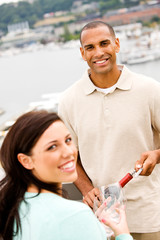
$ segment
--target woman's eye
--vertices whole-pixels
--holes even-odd
[[[70,137],[71,138],[67,138],[66,141],[67,143],[72,141],[72,138]]]
[[[48,150],[52,150],[56,148],[56,145],[53,145],[49,147]]]

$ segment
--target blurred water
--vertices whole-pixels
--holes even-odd
[[[79,78],[84,71],[86,67],[85,63],[81,60],[79,49],[66,49],[47,51],[49,50],[41,50],[36,52],[24,53],[16,56],[6,57],[0,58],[0,69],[1,73],[0,82],[0,108],[2,108],[7,112],[0,116],[0,123],[18,113],[27,107],[29,102],[36,101],[41,101],[41,94],[48,93],[59,92],[63,91],[75,81]]]
[[[63,91],[72,84],[79,79],[87,67],[87,65],[81,58],[79,49],[80,48],[76,47],[71,49],[53,49],[49,50],[45,49],[34,52],[29,52],[13,56],[0,58],[0,73],[1,71],[0,80],[0,108],[2,108],[7,112],[0,116],[0,124],[27,108],[28,104],[33,101],[41,101],[41,94],[48,93],[59,92]],[[140,73],[143,73],[154,78],[158,81],[160,81],[160,73],[159,68],[160,64],[160,60],[157,60],[143,64],[133,65],[128,66],[130,69]]]

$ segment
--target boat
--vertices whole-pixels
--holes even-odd
[[[135,58],[130,58],[127,60],[127,64],[131,65],[132,64],[144,63],[149,61],[153,61],[155,59],[154,55],[141,55],[143,56],[133,57]]]
[[[135,40],[133,40],[131,45],[125,45],[121,52],[120,53],[120,62],[124,64],[136,64],[143,63],[160,59],[160,31],[155,30],[147,34],[141,36]]]
[[[128,65],[135,64],[143,63],[147,62],[152,61],[159,59],[160,59],[160,47],[158,48],[142,49],[137,49],[139,48],[135,49],[137,50],[133,49],[121,53],[120,58],[121,63],[126,64],[130,64]]]
[[[0,127],[0,147],[2,143],[3,141],[3,140],[11,126],[12,126],[18,117],[24,113],[26,113],[30,111],[42,110],[46,110],[49,112],[57,112],[58,110],[58,104],[60,97],[62,93],[63,92],[58,92],[56,93],[52,93],[44,94],[41,96],[42,100],[40,101],[30,102],[27,108],[23,112],[18,114],[18,115],[13,117],[7,121],[3,123]]]

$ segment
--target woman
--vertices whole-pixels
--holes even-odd
[[[28,112],[20,117],[19,117],[8,133],[1,147],[1,162],[6,174],[5,178],[0,181],[0,236],[5,240],[42,240],[83,240],[106,240],[105,232],[101,224],[91,211],[89,207],[82,203],[73,201],[63,198],[62,182],[72,182],[76,180],[77,176],[76,168],[77,154],[76,148],[72,141],[71,135],[59,117],[54,113],[49,113],[45,111]],[[129,234],[124,213],[122,210],[120,223],[115,227],[113,223],[113,227],[117,235],[117,240],[126,239],[132,239]],[[103,217],[103,224],[107,220]],[[112,222],[109,222],[109,223],[112,228]],[[124,235],[120,234],[128,233]]]

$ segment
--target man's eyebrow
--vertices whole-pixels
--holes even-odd
[[[110,40],[108,39],[104,39],[106,40],[102,40],[100,43],[106,42],[110,42]]]
[[[83,46],[85,47],[83,48],[91,47],[94,45],[92,44],[88,44]]]
[[[110,42],[110,40],[109,39],[105,39],[99,42],[100,44],[106,42]],[[84,48],[92,47],[94,44],[86,44],[88,45],[84,45]]]

